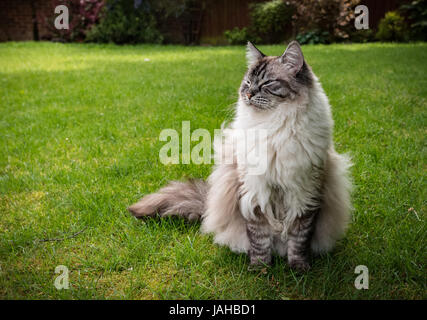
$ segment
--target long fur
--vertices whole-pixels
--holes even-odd
[[[351,184],[349,176],[350,159],[346,156],[340,155],[334,150],[332,135],[333,122],[329,102],[317,78],[311,73],[313,82],[291,102],[286,102],[267,112],[261,112],[250,106],[240,97],[237,105],[236,116],[229,127],[235,130],[264,129],[268,131],[267,139],[257,143],[266,144],[268,168],[264,174],[256,175],[248,174],[246,163],[240,161],[238,155],[246,150],[239,143],[234,150],[232,143],[233,131],[228,132],[221,145],[215,145],[214,150],[222,148],[222,152],[234,159],[233,165],[222,162],[217,152],[215,156],[216,166],[207,181],[172,182],[157,193],[146,196],[128,209],[137,217],[151,216],[157,213],[161,215],[181,215],[191,220],[201,219],[202,223],[201,230],[206,233],[213,233],[215,242],[229,247],[236,252],[248,252],[250,244],[246,230],[247,222],[254,219],[257,206],[268,221],[273,239],[273,250],[283,257],[287,254],[288,228],[311,206],[320,206],[310,247],[314,253],[321,253],[330,251],[338,239],[343,236],[350,220],[351,204],[350,198]]]
[[[177,215],[182,216],[190,220],[199,220],[204,211],[206,195],[208,191],[208,186],[204,181],[198,180],[191,180],[187,182],[172,181],[165,187],[159,190],[157,193],[148,195],[143,198],[138,202],[128,208],[128,209],[135,217],[140,218],[147,216],[152,216],[157,213],[161,216],[166,216]]]

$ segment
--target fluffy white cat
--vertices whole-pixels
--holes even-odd
[[[249,42],[247,48],[248,68],[239,90],[239,99],[234,120],[223,134],[225,138],[216,141],[215,150],[215,167],[207,182],[200,181],[172,182],[157,193],[146,196],[128,209],[137,217],[156,215],[181,215],[191,220],[201,219],[203,232],[214,234],[215,243],[229,246],[233,251],[248,253],[251,265],[256,266],[270,263],[272,253],[287,257],[290,266],[300,271],[306,271],[310,265],[310,252],[318,253],[330,251],[336,242],[344,233],[349,222],[351,209],[349,169],[351,164],[348,158],[337,153],[334,149],[332,137],[333,122],[329,102],[317,78],[305,61],[299,44],[295,41],[290,43],[284,54],[278,57],[266,56]],[[253,174],[248,159],[255,150],[265,150],[260,156],[265,163],[265,170]],[[241,140],[237,133],[250,131],[263,132],[262,138]],[[224,158],[234,160],[224,162]]]

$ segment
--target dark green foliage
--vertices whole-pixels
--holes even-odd
[[[154,15],[148,6],[141,5],[137,6],[135,0],[117,0],[108,2],[103,11],[103,17],[98,25],[92,28],[87,35],[87,41],[92,42],[98,42],[105,43],[112,42],[117,44],[134,43],[162,43],[163,37],[157,28],[157,23]]]
[[[265,43],[279,43],[289,37],[292,30],[292,16],[296,9],[290,4],[282,0],[274,0],[272,1],[252,4],[250,5],[253,35],[260,38]]]
[[[300,34],[297,35],[296,40],[301,44],[324,44],[328,43],[329,39],[329,33],[326,31],[316,30],[307,32]]]
[[[230,44],[234,45],[239,44],[244,44],[247,40],[248,36],[247,32],[247,28],[244,28],[240,29],[236,27],[234,29],[225,31],[224,34],[224,35]]]
[[[349,39],[351,42],[362,43],[372,42],[375,41],[375,33],[373,29],[366,29],[364,30],[356,30],[350,33],[349,35]]]
[[[236,27],[235,29],[225,31],[224,34],[225,38],[228,40],[229,44],[234,45],[245,44],[249,41],[255,42],[257,43],[259,42],[259,38],[255,37],[249,30],[248,28],[244,28],[240,29]]]
[[[405,15],[408,19],[410,30],[410,37],[414,40],[418,40],[427,41],[427,0],[417,0],[407,4],[402,5],[400,9]]]
[[[376,35],[376,38],[381,41],[403,41],[407,40],[407,32],[406,34],[407,28],[404,19],[397,11],[391,11],[386,13],[385,17],[381,20],[378,27],[378,31]]]
[[[225,31],[224,35],[230,44],[243,44],[248,41],[252,41],[258,43],[278,43],[284,41],[290,37],[292,32],[292,17],[295,11],[295,9],[293,5],[282,0],[273,0],[267,2],[249,4],[251,19],[251,26],[240,29],[236,27],[234,29]]]

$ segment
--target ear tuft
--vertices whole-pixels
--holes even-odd
[[[285,52],[284,53],[281,57],[281,62],[284,63],[286,68],[294,75],[298,73],[301,69],[303,65],[304,61],[304,57],[300,46],[298,42],[296,41],[292,41],[288,46]]]
[[[246,55],[248,64],[248,66],[249,66],[266,56],[248,40],[247,47]]]

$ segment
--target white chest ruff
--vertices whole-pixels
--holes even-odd
[[[309,207],[315,206],[321,182],[321,172],[331,143],[330,130],[330,121],[326,111],[321,119],[315,119],[322,115],[322,111],[312,114],[306,110],[300,113],[296,106],[294,110],[283,112],[278,111],[269,119],[264,119],[258,115],[249,113],[243,117],[237,117],[232,127],[247,130],[267,130],[267,134],[261,139],[249,139],[236,145],[236,151],[238,167],[241,174],[242,190],[242,196],[239,203],[242,215],[247,219],[256,219],[254,212],[257,205],[273,226],[278,232],[283,232],[287,225],[300,215]],[[248,163],[254,163],[253,156],[254,150],[266,152],[259,154],[265,170],[252,175]]]

